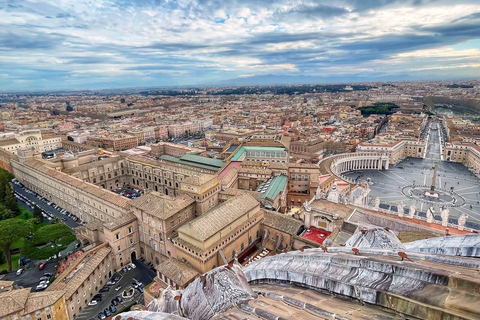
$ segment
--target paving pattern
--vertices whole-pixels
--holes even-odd
[[[440,135],[444,136],[441,126],[436,123],[431,123],[426,126],[425,136],[428,136],[427,150],[425,159],[417,158],[407,158],[396,165],[390,165],[389,170],[366,170],[350,172],[343,174],[347,177],[361,181],[369,178],[371,182],[370,205],[374,206],[375,198],[379,198],[381,202],[380,208],[395,210],[402,201],[406,210],[414,204],[419,215],[424,216],[429,207],[433,207],[437,220],[443,207],[449,210],[451,223],[456,223],[456,219],[463,214],[468,214],[467,223],[480,224],[480,179],[468,170],[463,164],[444,161],[440,159],[441,150]],[[438,165],[435,190],[439,197],[431,197],[425,196],[426,191],[430,190],[435,163]]]

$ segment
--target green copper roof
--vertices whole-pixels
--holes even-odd
[[[208,170],[217,171],[221,168],[218,168],[220,167],[203,164],[197,162],[189,161],[178,158],[173,157],[171,156],[164,155],[160,156],[160,159],[164,159],[163,160],[177,163],[187,165],[196,167]]]
[[[231,159],[231,161],[238,161],[238,160],[245,151],[285,151],[285,148],[279,147],[266,147],[246,146],[242,146],[237,152]]]
[[[257,198],[262,198],[275,199],[282,190],[284,189],[288,179],[286,175],[279,175],[281,176],[277,176],[273,177],[270,181],[270,184],[266,191],[262,193],[263,194]],[[259,189],[265,184],[261,184],[256,190],[258,193]]]
[[[193,162],[201,164],[215,167],[219,168],[223,167],[224,163],[224,161],[223,160],[205,157],[193,154],[186,154],[180,157],[180,159],[186,161]]]

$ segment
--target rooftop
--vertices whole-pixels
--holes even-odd
[[[175,198],[161,194],[153,191],[131,201],[130,203],[132,207],[139,209],[157,217],[162,220],[168,219],[169,218],[186,207],[195,202],[195,200],[187,195],[181,195]]]
[[[203,215],[184,225],[178,229],[180,239],[182,234],[185,234],[202,242],[208,239],[245,214],[254,209],[259,207],[259,202],[249,194],[241,194],[236,197],[231,199],[216,206],[205,213]]]

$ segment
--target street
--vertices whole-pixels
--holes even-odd
[[[26,192],[19,186],[15,184],[12,184],[13,186],[14,191],[18,193],[23,195],[33,203],[39,207],[39,208],[55,217],[59,218],[61,220],[66,217],[68,221],[61,221],[73,229],[81,225],[65,215],[61,214],[60,211],[47,204],[47,203],[42,201],[35,196]],[[22,206],[26,206],[25,205],[22,201],[18,200],[18,201]]]
[[[136,268],[126,272],[120,271],[118,273],[122,278],[114,285],[111,288],[108,292],[102,294],[102,300],[97,305],[85,307],[79,315],[74,319],[80,320],[84,320],[93,318],[98,319],[98,314],[111,305],[111,300],[122,293],[125,288],[131,286],[134,278],[139,281],[145,286],[152,282],[154,277],[156,276],[156,273],[143,263],[140,260],[135,261]],[[117,307],[117,312],[121,312],[125,306],[131,304],[131,301],[134,300],[140,303],[143,303],[143,293],[141,293],[136,289],[132,299],[120,303]],[[121,290],[115,291],[117,286],[121,286]]]

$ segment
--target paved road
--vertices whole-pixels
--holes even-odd
[[[427,144],[427,149],[426,156],[425,158],[434,160],[439,161],[441,160],[441,149],[439,135],[439,125],[436,123],[429,123],[430,128],[430,132],[429,137]]]
[[[10,273],[6,274],[2,280],[15,281],[15,284],[26,288],[29,287],[33,287],[31,291],[35,291],[35,287],[39,284],[39,280],[46,272],[55,273],[57,264],[57,262],[46,263],[45,269],[39,271],[38,267],[34,266],[25,270],[21,275],[17,276],[15,272]]]
[[[152,282],[153,279],[156,275],[156,273],[140,261],[135,261],[136,268],[126,272],[120,271],[121,279],[107,292],[102,294],[102,301],[95,306],[87,306],[82,311],[75,319],[78,320],[85,320],[93,318],[98,319],[98,314],[111,305],[111,300],[122,293],[125,288],[131,286],[134,277],[137,280],[142,282],[145,286]],[[143,304],[143,294],[136,290],[133,300]],[[117,312],[121,312],[125,305],[129,304],[132,300],[124,301],[119,305],[117,307]],[[121,290],[115,291],[117,286],[121,286]]]
[[[42,201],[35,196],[24,191],[20,186],[13,184],[14,191],[23,195],[28,199],[38,206],[38,207],[44,211],[49,213],[55,217],[59,218],[61,220],[66,216],[60,213],[60,211],[47,204],[47,203]],[[80,224],[72,220],[71,218],[67,217],[67,221],[62,221],[71,228],[75,228],[79,226]],[[22,204],[21,200],[19,203]]]

